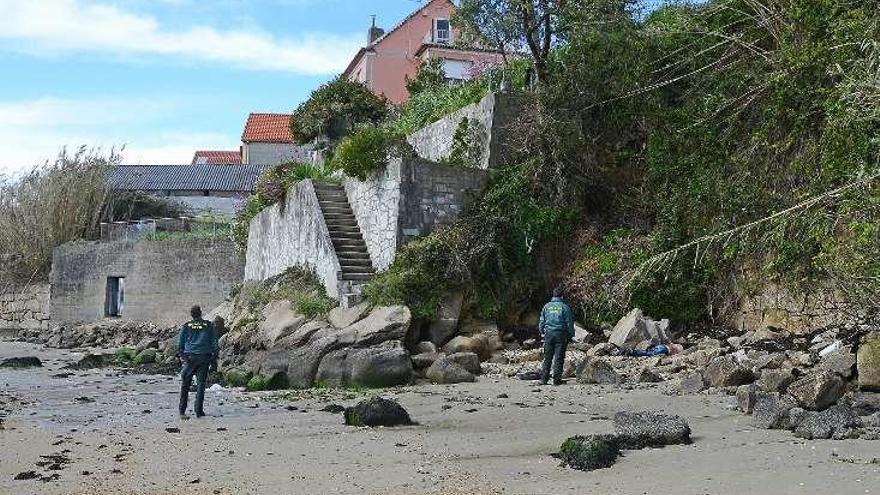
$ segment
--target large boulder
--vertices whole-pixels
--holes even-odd
[[[641,341],[649,339],[649,335],[645,323],[644,315],[640,309],[636,308],[620,319],[614,327],[609,338],[609,342],[619,347],[628,348],[632,348]]]
[[[462,352],[448,355],[445,359],[456,363],[469,372],[474,375],[477,375],[481,373],[479,357],[474,353],[470,352]]]
[[[750,383],[754,380],[754,375],[750,369],[742,365],[732,356],[722,356],[712,360],[706,368],[704,376],[709,386],[716,387],[724,387],[737,386]]]
[[[368,426],[373,427],[382,426],[389,427],[414,424],[408,413],[400,404],[393,400],[380,397],[372,397],[358,403],[357,405],[345,409],[344,414],[345,424],[352,426]]]
[[[854,410],[847,404],[838,404],[820,412],[805,412],[795,429],[795,436],[807,439],[843,439],[855,436],[857,428],[862,427],[862,420]]]
[[[851,352],[847,349],[841,349],[841,350],[831,353],[823,357],[819,365],[819,369],[826,370],[835,373],[843,379],[848,380],[853,376],[856,366],[856,355]]]
[[[703,374],[699,372],[693,372],[680,379],[677,386],[677,392],[681,394],[695,394],[706,390],[707,386]]]
[[[352,345],[360,347],[367,347],[391,340],[404,341],[410,327],[411,319],[411,313],[406,306],[375,307],[367,317],[339,331],[337,337],[341,345]]]
[[[737,405],[740,411],[746,414],[752,414],[757,397],[758,387],[754,384],[747,385],[742,385],[737,388],[735,396],[736,397]]]
[[[327,331],[320,331],[315,334],[307,344],[289,351],[289,363],[287,371],[288,383],[292,388],[308,388],[313,386],[319,365],[325,355],[338,347],[338,338]]]
[[[424,352],[412,356],[412,361],[414,369],[418,369],[420,370],[425,369],[431,366],[432,364],[443,356],[441,353],[433,352]]]
[[[350,386],[376,388],[389,387],[408,383],[412,377],[413,369],[412,361],[409,354],[399,341],[388,341],[373,347],[363,348],[345,348],[329,352],[322,358],[317,370],[315,380],[318,384],[336,387],[345,387]]]
[[[639,449],[647,447],[660,447],[668,445],[687,444],[691,443],[690,436],[691,430],[686,420],[679,416],[662,414],[658,412],[648,411],[633,412],[626,411],[616,413],[613,419],[615,433],[621,449]]]
[[[584,384],[621,384],[624,380],[623,376],[616,372],[611,364],[604,360],[594,357],[584,359],[577,371],[577,383]]]
[[[838,375],[830,371],[823,371],[815,374],[809,375],[794,382],[789,386],[788,393],[804,408],[810,410],[823,410],[837,402],[845,392],[845,384]]]
[[[473,382],[476,380],[475,375],[456,362],[449,359],[449,356],[444,356],[434,362],[426,371],[426,377],[434,383],[443,384],[449,384],[467,382]]]
[[[756,398],[752,415],[754,426],[766,429],[789,429],[789,412],[797,405],[794,400],[790,397],[774,393],[764,393],[758,392]]]
[[[440,305],[437,317],[430,324],[428,328],[428,334],[431,341],[436,345],[441,346],[458,333],[459,321],[463,303],[463,293],[453,293],[445,298]]]
[[[785,393],[790,385],[796,378],[792,368],[786,368],[784,369],[766,369],[762,370],[759,378],[755,384],[763,391],[770,392]]]
[[[263,320],[259,323],[257,330],[257,341],[263,348],[271,348],[275,343],[294,332],[306,321],[305,317],[295,312],[292,307],[291,302],[286,300],[275,300],[266,305],[262,311]]]
[[[329,311],[328,317],[329,323],[338,329],[343,329],[359,321],[369,314],[370,309],[370,305],[367,301],[348,308],[336,307]]]
[[[857,360],[858,380],[861,390],[870,391],[880,391],[880,332],[876,330],[864,337],[857,354]]]

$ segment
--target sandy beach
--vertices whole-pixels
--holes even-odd
[[[0,341],[0,358],[34,355],[44,361],[42,368],[4,369],[0,372],[5,419],[0,435],[0,494],[326,494],[545,494],[568,493],[625,494],[847,494],[880,493],[880,453],[876,441],[797,440],[790,432],[753,429],[749,417],[736,412],[733,397],[717,393],[683,396],[666,395],[667,384],[604,386],[568,384],[560,387],[537,387],[533,383],[484,374],[475,384],[417,385],[379,391],[316,390],[248,393],[227,390],[207,392],[207,418],[182,421],[176,417],[178,377],[128,374],[114,367],[82,371],[63,369],[82,353]],[[619,410],[660,410],[687,418],[693,432],[691,445],[628,452],[611,468],[586,473],[561,467],[551,455],[567,436],[611,431],[610,417]],[[320,410],[331,404],[350,405],[373,393],[399,400],[419,425],[396,428],[357,428],[344,425],[342,415]],[[15,475],[33,470],[37,479],[14,480]]]

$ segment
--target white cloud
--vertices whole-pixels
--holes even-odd
[[[195,149],[238,149],[238,136],[216,133],[178,132],[162,127],[162,123],[176,111],[184,111],[174,99],[163,98],[95,99],[68,99],[47,97],[28,101],[0,102],[0,167],[0,174],[12,175],[54,158],[63,146],[73,149],[82,145],[99,146],[105,149],[125,147],[122,154],[126,163],[156,164],[189,163]]]
[[[4,20],[0,35],[6,48],[34,53],[64,53],[77,52],[102,53],[129,56],[171,56],[209,62],[228,63],[246,69],[290,72],[314,75],[330,74],[340,72],[360,45],[360,35],[341,36],[317,33],[305,34],[297,39],[277,38],[265,32],[238,30],[221,31],[210,26],[194,25],[182,30],[172,30],[162,26],[156,18],[124,11],[116,6],[80,0],[0,0],[0,7]]]

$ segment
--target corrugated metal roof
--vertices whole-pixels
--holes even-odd
[[[252,192],[258,179],[270,165],[246,165],[236,166],[203,164],[205,165],[120,165],[111,172],[108,182],[111,188],[119,190],[152,191],[203,191]]]

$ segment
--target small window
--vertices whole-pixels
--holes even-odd
[[[124,301],[124,277],[107,277],[106,287],[105,308],[105,317],[118,317],[122,316]]]
[[[451,39],[450,24],[448,19],[434,19],[434,43],[439,44],[451,44]]]
[[[204,190],[203,192],[203,196],[206,196],[204,197],[210,196],[210,191],[208,190]]]

